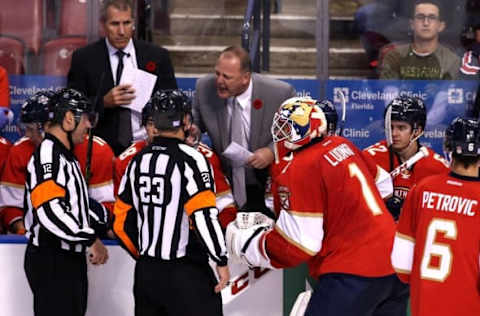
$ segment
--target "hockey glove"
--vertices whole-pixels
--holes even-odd
[[[265,248],[264,246],[266,233],[272,229],[273,221],[263,214],[259,213],[249,213],[241,212],[237,214],[237,219],[229,224],[226,231],[226,239],[227,249],[230,254],[233,261],[246,263],[250,267],[262,266],[271,268],[270,261],[265,252]]]
[[[403,203],[403,199],[400,198],[396,196],[393,196],[386,201],[386,205],[388,209],[393,217],[395,221],[398,221]]]
[[[106,238],[106,233],[108,229],[108,218],[109,214],[108,211],[102,204],[91,198],[89,198],[89,213],[90,225],[95,231],[96,235],[103,239]]]

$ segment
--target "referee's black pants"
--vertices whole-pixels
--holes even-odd
[[[142,257],[136,262],[134,286],[135,308],[135,316],[223,316],[221,294],[214,292],[214,288],[217,282],[213,273],[209,265],[194,262],[186,257],[169,261],[161,260],[149,257]]]
[[[29,244],[26,250],[24,263],[24,267],[28,282],[33,293],[34,301],[34,316],[84,316],[86,311],[87,304],[88,288],[87,267],[86,258],[84,253],[75,253],[49,248],[40,248]]]

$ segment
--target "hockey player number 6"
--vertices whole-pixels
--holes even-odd
[[[450,246],[444,243],[436,243],[435,240],[438,232],[443,233],[444,237],[449,239],[456,240],[457,236],[457,229],[455,221],[436,218],[434,218],[430,223],[428,228],[424,251],[421,264],[421,278],[435,281],[442,282],[447,278],[451,271],[451,266],[453,257],[450,248]],[[431,264],[432,257],[437,257],[439,263],[435,265]]]
[[[357,178],[360,183],[362,191],[362,194],[367,205],[371,211],[374,216],[382,214],[382,209],[378,204],[372,191],[364,175],[356,163],[351,163],[348,165],[350,176]]]

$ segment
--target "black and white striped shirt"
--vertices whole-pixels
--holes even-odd
[[[89,223],[89,210],[87,185],[81,172],[79,164],[72,152],[67,149],[56,137],[46,133],[45,138],[37,149],[28,163],[25,190],[24,207],[26,211],[25,218],[26,234],[31,244],[41,247],[59,248],[75,252],[84,252],[87,246],[91,245],[96,238],[95,232]]]
[[[189,239],[189,218],[212,259],[219,265],[227,265],[227,255],[223,233],[217,219],[218,211],[215,204],[214,183],[210,164],[206,158],[196,150],[177,139],[156,137],[153,142],[133,158],[129,164],[120,184],[118,198],[115,204],[115,212],[114,230],[123,244],[134,257],[141,255],[167,260],[184,257]]]

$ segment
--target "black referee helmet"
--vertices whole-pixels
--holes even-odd
[[[175,130],[183,126],[184,122],[183,121],[185,115],[190,114],[191,116],[192,107],[190,98],[178,89],[173,90],[169,89],[170,90],[161,90],[156,92],[151,98],[147,104],[142,114],[142,121],[145,121],[150,118],[152,119],[156,128],[160,130]]]
[[[98,120],[98,115],[95,111],[94,107],[90,101],[85,95],[78,91],[74,89],[69,88],[65,88],[58,91],[56,95],[54,109],[55,112],[53,122],[55,123],[62,124],[66,112],[70,111],[74,114],[76,126],[79,124],[82,114],[87,114],[92,127],[96,127],[95,126]]]

